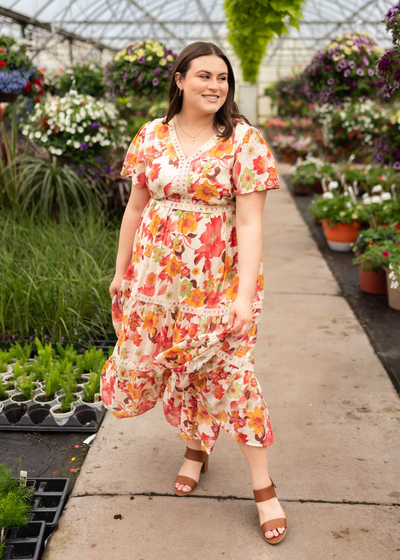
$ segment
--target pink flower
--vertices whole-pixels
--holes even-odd
[[[382,256],[386,258],[387,257],[389,257],[389,252],[387,251],[383,251],[382,254]]]

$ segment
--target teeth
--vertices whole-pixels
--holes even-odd
[[[218,99],[218,96],[210,96],[204,95],[205,98],[214,99]]]

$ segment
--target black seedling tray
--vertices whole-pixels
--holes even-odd
[[[61,426],[57,424],[50,413],[50,405],[46,404],[43,406],[32,400],[25,404],[9,403],[5,405],[0,415],[0,431],[10,430],[11,431],[46,431],[69,432],[88,432],[93,433],[98,431],[107,409],[103,406],[99,410],[82,403],[77,404],[73,415],[70,416],[65,424]]]
[[[20,527],[13,527],[8,530],[5,537],[6,549],[2,560],[10,560],[16,558],[23,560],[27,559],[32,560],[39,560],[43,550],[46,530],[46,523],[43,521],[28,521],[27,525]]]
[[[44,536],[45,540],[51,534],[58,522],[62,510],[65,504],[69,482],[69,478],[54,478],[50,479],[42,478],[40,479],[27,479],[27,485],[35,487],[33,505],[30,514],[30,520],[45,522],[45,531]]]

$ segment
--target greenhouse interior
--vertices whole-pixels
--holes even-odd
[[[286,558],[369,560],[400,558],[400,543],[395,539],[400,504],[399,451],[396,423],[400,418],[400,4],[390,0],[161,0],[2,0],[0,14],[0,559],[23,558],[58,560],[106,558],[184,559],[192,546],[194,559],[261,557],[264,542],[252,535],[257,517],[245,464],[231,459],[230,440],[222,436],[214,460],[226,474],[225,486],[211,472],[203,475],[196,504],[207,528],[195,522],[193,510],[183,516],[161,471],[173,476],[178,463],[169,456],[175,434],[170,426],[160,428],[155,412],[131,421],[135,387],[128,384],[126,404],[111,411],[111,390],[104,373],[123,345],[131,319],[117,310],[109,292],[115,277],[121,227],[133,186],[125,162],[148,122],[162,123],[177,98],[173,90],[180,53],[193,42],[213,43],[230,61],[235,79],[235,103],[273,162],[277,190],[268,195],[263,212],[262,246],[264,310],[259,321],[255,370],[264,388],[279,440],[271,454],[288,520],[294,526]],[[180,301],[192,306],[195,296],[206,302],[237,265],[224,253],[220,280],[212,276],[208,259],[199,277],[189,282],[174,252],[183,235],[187,249],[195,240],[193,213],[175,210],[178,227],[173,256],[166,269],[171,276],[181,274]],[[149,341],[166,345],[166,330],[158,330],[155,313],[144,318]],[[159,262],[165,255],[149,241],[134,250],[130,267],[145,255]],[[261,161],[240,181],[255,181],[260,190],[275,188],[262,175],[266,164]],[[230,178],[239,152],[231,154],[233,138],[221,138],[214,154],[227,153]],[[195,164],[186,177],[185,193],[194,192]],[[210,240],[216,229],[196,252],[217,251]],[[188,166],[192,156],[186,156],[177,136],[174,146]],[[141,302],[149,302],[153,289],[147,279]],[[205,410],[202,422],[213,427],[213,415]],[[166,147],[169,127],[156,133]],[[213,204],[211,192],[195,202]],[[136,356],[146,358],[135,338]],[[180,526],[180,543],[170,538]],[[116,313],[124,326],[116,330]],[[205,167],[208,182],[216,178]]]

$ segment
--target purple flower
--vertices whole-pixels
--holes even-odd
[[[139,64],[143,64],[145,60],[145,57],[143,56],[139,58],[138,61]]]
[[[344,77],[348,78],[346,77],[350,76],[351,72],[349,69],[348,69],[346,69],[344,73]]]
[[[82,174],[84,173],[84,169],[82,168],[78,168],[77,173],[78,174]]]
[[[393,165],[393,168],[397,170],[400,170],[400,161],[396,161]]]
[[[349,62],[349,67],[352,69],[356,68],[355,67],[355,62],[351,60]]]
[[[167,67],[169,71],[172,71],[174,67],[174,65],[170,63]]]
[[[75,163],[74,165],[74,162],[71,162],[67,165],[70,167],[74,167]]]
[[[110,166],[106,165],[108,166],[105,166],[104,170],[106,173],[110,173],[111,169]]]
[[[328,85],[333,85],[335,81],[333,77],[329,77],[327,81]]]
[[[91,125],[91,128],[94,130],[98,130],[99,128],[99,124],[97,122],[93,122]]]
[[[356,71],[356,74],[359,76],[364,76],[364,70],[362,68],[358,68]]]
[[[153,78],[152,83],[154,87],[158,86],[159,82],[158,78]]]
[[[155,68],[154,73],[157,77],[158,76],[160,75],[162,71],[160,67],[156,67],[158,68]]]
[[[373,76],[375,73],[373,69],[368,69],[368,74],[369,76]]]
[[[93,179],[95,180],[98,180],[100,177],[99,173],[95,172],[93,175]]]
[[[104,158],[100,156],[98,157],[97,158],[98,163],[99,162],[103,162],[104,160]]]
[[[86,142],[82,142],[80,146],[80,149],[83,150],[83,151],[88,149],[88,144]]]
[[[168,78],[169,76],[169,72],[168,71],[164,71],[163,76],[165,77],[163,78]]]

